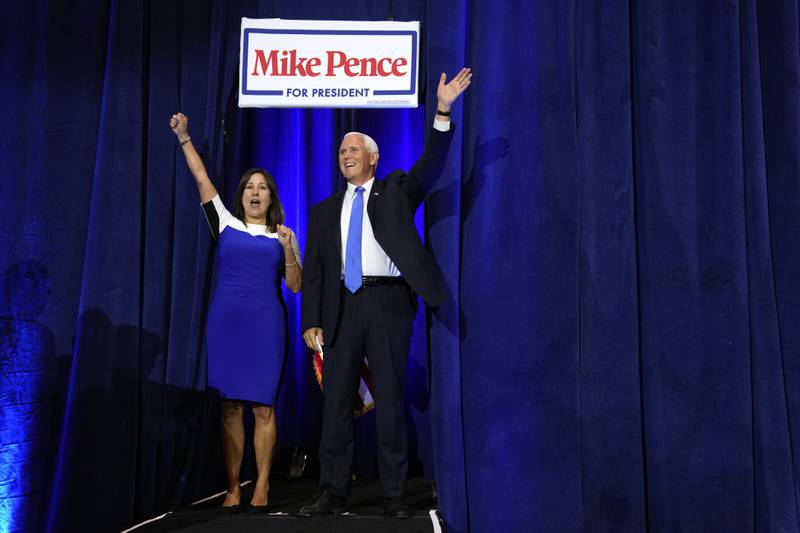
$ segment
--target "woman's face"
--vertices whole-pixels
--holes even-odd
[[[260,173],[254,173],[249,179],[245,187],[242,197],[242,203],[244,210],[246,222],[264,224],[266,223],[266,214],[271,202],[270,192],[267,185],[265,176]]]

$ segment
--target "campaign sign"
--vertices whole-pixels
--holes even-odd
[[[243,18],[241,28],[239,107],[418,107],[419,36],[419,22],[369,21],[316,21]]]

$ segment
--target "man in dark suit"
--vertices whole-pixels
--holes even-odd
[[[348,183],[347,189],[321,202],[311,212],[305,253],[302,322],[304,340],[311,350],[324,351],[323,382],[325,396],[320,452],[321,490],[312,503],[299,510],[300,517],[343,512],[350,489],[353,454],[353,415],[361,358],[367,357],[373,379],[378,439],[379,468],[385,501],[384,514],[398,519],[411,516],[404,499],[408,457],[404,401],[407,359],[416,306],[415,292],[433,307],[441,303],[443,295],[439,271],[420,239],[414,224],[414,213],[430,191],[443,169],[453,132],[449,118],[451,105],[471,83],[471,71],[463,68],[448,84],[443,73],[437,89],[438,111],[423,154],[408,173],[394,171],[381,181],[374,178],[379,156],[377,144],[368,136],[353,131],[344,136],[339,149],[339,167]]]

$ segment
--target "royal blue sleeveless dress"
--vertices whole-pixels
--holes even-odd
[[[227,211],[218,196],[203,206],[212,231],[217,237],[215,288],[210,305],[206,333],[208,367],[207,382],[210,392],[224,399],[248,401],[274,406],[286,355],[287,339],[286,310],[281,293],[281,280],[284,269],[284,254],[276,234],[268,234],[265,226],[243,223]],[[300,251],[294,250],[298,259]]]

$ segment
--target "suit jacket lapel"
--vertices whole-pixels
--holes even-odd
[[[383,191],[385,187],[385,183],[381,180],[376,179],[373,183],[369,197],[367,201],[367,213],[374,232],[375,230],[375,214],[377,202],[380,195]]]
[[[341,266],[342,251],[341,238],[341,214],[346,191],[346,189],[337,193],[333,204],[334,208],[334,220],[332,225],[334,229],[334,239],[337,252],[337,256]]]

